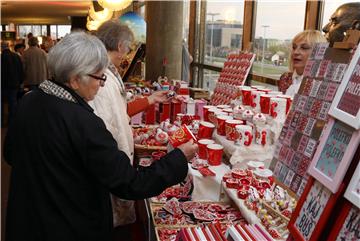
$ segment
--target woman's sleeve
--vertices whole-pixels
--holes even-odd
[[[104,124],[100,121],[95,121],[98,123],[93,123],[87,126],[86,154],[84,160],[84,164],[91,174],[95,177],[114,194],[121,198],[128,199],[141,199],[154,196],[160,194],[163,190],[184,180],[188,171],[188,167],[186,158],[180,149],[176,149],[149,167],[139,171],[130,165],[130,161],[127,155],[123,152],[118,150],[116,143],[111,134],[106,129]]]
[[[143,98],[140,98],[128,103],[127,106],[127,112],[130,117],[131,117],[147,109],[149,105],[149,102],[147,97]]]

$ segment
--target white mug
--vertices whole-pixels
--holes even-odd
[[[235,142],[235,144],[242,146],[247,146],[251,145],[253,137],[252,131],[252,127],[248,125],[237,125],[235,128],[238,135],[238,139]]]
[[[270,115],[275,119],[280,121],[284,121],[286,118],[286,112],[287,100],[283,98],[273,97],[270,100]]]
[[[268,125],[258,125],[260,126],[256,126],[256,130],[255,139],[256,144],[263,145],[271,144],[270,143],[271,139],[270,138],[270,129]]]

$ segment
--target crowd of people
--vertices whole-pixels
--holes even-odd
[[[187,162],[194,157],[198,147],[193,141],[181,145],[147,168],[137,170],[132,165],[134,157],[134,143],[128,117],[146,109],[150,105],[168,100],[167,91],[159,91],[146,98],[127,103],[125,87],[117,68],[134,38],[131,30],[113,19],[102,24],[93,36],[84,32],[72,32],[51,48],[48,54],[39,48],[37,38],[31,37],[28,42],[29,46],[25,51],[23,45],[16,46],[16,53],[10,51],[9,46],[2,42],[2,93],[9,103],[11,120],[4,144],[4,158],[12,167],[6,223],[6,240],[111,240],[111,234],[114,226],[134,221],[132,200],[142,199],[160,194],[163,190],[184,180],[188,171]],[[307,30],[295,37],[292,43],[290,78],[285,82],[279,84],[280,91],[296,93],[308,57],[315,42],[325,41],[319,31]],[[360,3],[353,3],[340,6],[333,15],[330,23],[323,29],[330,44],[339,40],[334,31],[344,31],[354,26],[354,20],[360,21]],[[22,84],[31,90],[17,103],[16,92]]]

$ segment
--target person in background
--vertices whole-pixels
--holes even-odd
[[[350,29],[355,29],[360,30],[360,2],[353,2],[347,3],[342,5],[337,8],[335,12],[331,16],[329,22],[324,26],[322,30],[325,34],[325,36],[328,41],[331,48],[335,42],[339,42],[343,41],[346,31]]]
[[[102,24],[97,30],[96,35],[104,44],[111,63],[104,73],[107,79],[105,86],[100,89],[93,101],[89,102],[90,106],[94,109],[95,114],[99,116],[105,123],[106,127],[110,131],[117,143],[118,148],[126,153],[132,165],[134,157],[134,144],[132,128],[129,124],[130,120],[129,116],[136,114],[144,110],[149,106],[157,103],[167,101],[167,91],[157,91],[147,98],[143,98],[127,103],[126,96],[126,91],[121,77],[117,69],[120,65],[124,56],[130,51],[129,45],[134,41],[134,36],[130,29],[126,26],[121,24],[117,21],[110,20]],[[133,223],[135,222],[135,218],[134,201],[121,200],[113,196],[112,197],[114,222],[114,227],[118,226]]]
[[[1,109],[1,113],[2,127],[6,126],[5,125],[5,100],[8,105],[8,113],[7,124],[9,124],[13,116],[17,102],[17,95],[24,78],[23,65],[20,56],[10,50],[8,42],[1,42],[1,98],[2,96],[1,104],[2,102]]]
[[[47,62],[47,58],[46,54],[43,50],[38,47],[38,39],[35,37],[30,38],[28,43],[30,47],[24,52],[23,57],[25,73],[25,77],[24,86],[27,87],[31,90],[35,88],[48,77]]]
[[[178,147],[144,170],[137,170],[130,165],[130,159],[126,153],[118,149],[117,144],[112,135],[107,129],[102,119],[97,116],[87,102],[93,100],[106,81],[106,72],[109,62],[107,51],[99,39],[83,32],[75,32],[68,35],[50,50],[48,58],[49,70],[52,78],[41,83],[38,88],[25,95],[19,105],[5,138],[4,147],[4,158],[11,166],[11,177],[6,221],[5,240],[50,241],[111,240],[112,216],[110,192],[124,199],[142,199],[158,195],[165,189],[184,180],[188,171],[188,162],[196,153],[197,145],[190,141]]]
[[[22,59],[22,55],[24,54],[25,49],[25,45],[21,43],[18,44],[17,43],[14,47],[14,50],[16,54],[18,54]]]
[[[294,96],[297,92],[300,86],[301,82],[303,78],[303,74],[307,60],[311,53],[315,43],[326,42],[325,38],[320,31],[314,30],[305,30],[305,31],[298,33],[292,40],[290,56],[289,63],[289,68],[290,72],[287,72],[281,75],[280,79],[278,82],[278,89],[282,92],[287,95]]]
[[[182,42],[182,75],[181,79],[189,83],[190,79],[190,66],[193,60],[193,59],[188,50],[187,44],[185,38]]]

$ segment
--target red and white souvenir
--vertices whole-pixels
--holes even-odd
[[[252,110],[245,110],[242,114],[242,119],[247,121],[251,121],[253,117],[254,113]]]
[[[239,185],[239,180],[234,178],[228,178],[226,181],[226,187],[229,188],[238,189]]]
[[[252,106],[253,101],[252,90],[253,89],[250,88],[246,89],[242,89],[242,104],[248,106]]]
[[[209,108],[208,117],[209,122],[213,123],[214,125],[216,122],[216,117],[217,113],[221,113],[223,112],[219,109],[215,108],[211,108],[210,110]]]
[[[258,168],[264,168],[264,163],[259,161],[250,161],[248,162],[247,163],[248,169],[252,170],[256,170]]]
[[[277,97],[278,95],[282,95],[282,92],[280,91],[272,91],[267,94],[274,96],[272,97]]]
[[[242,119],[242,115],[245,110],[245,108],[241,105],[237,105],[239,106],[235,106],[233,110],[233,115],[235,119]]]
[[[270,115],[275,119],[279,121],[285,121],[286,115],[287,100],[283,98],[279,98],[275,97],[270,99]]]
[[[170,213],[175,216],[181,216],[182,212],[180,205],[177,199],[177,198],[174,197],[168,201],[163,205],[163,209],[164,209]]]
[[[232,116],[233,116],[233,109],[229,108],[221,110],[227,114],[227,115]]]
[[[208,146],[207,144],[208,161],[209,165],[216,166],[221,164],[222,160],[223,150],[223,146],[218,144],[209,144]]]
[[[261,113],[268,114],[269,114],[270,110],[270,98],[272,97],[271,95],[263,94],[261,95],[260,96],[260,103]]]
[[[253,123],[257,126],[262,126],[266,124],[266,116],[262,113],[258,113],[254,115],[253,118]]]
[[[291,107],[292,103],[292,97],[288,95],[284,95],[280,94],[282,95],[277,95],[278,98],[283,98],[287,100],[286,109],[286,113],[288,113]]]
[[[158,160],[162,157],[166,155],[167,154],[163,151],[155,151],[154,153],[153,151],[151,155],[154,161]]]
[[[195,209],[194,211],[193,209],[193,214],[196,219],[203,221],[213,221],[216,217],[215,215],[210,212],[206,210],[199,209]]]
[[[231,116],[224,115],[220,115],[218,116],[217,117],[217,134],[223,136],[225,136],[225,123],[227,120],[231,120],[234,118]]]
[[[217,108],[214,106],[210,105],[207,105],[203,106],[203,119],[204,121],[208,121],[209,110],[212,109]]]
[[[238,138],[238,135],[236,131],[236,125],[242,125],[246,123],[242,120],[226,120],[225,123],[225,135],[227,140],[234,141]]]
[[[167,143],[169,138],[168,133],[159,128],[158,127],[157,132],[155,136],[155,140],[160,143],[163,144]]]
[[[174,132],[170,137],[169,135],[169,141],[171,145],[175,148],[180,145],[185,143],[193,139],[195,143],[197,140],[196,138],[186,125],[182,125],[179,129]]]
[[[225,173],[222,179],[224,181],[222,182],[226,182],[229,178],[232,178],[232,174],[230,171],[229,173]]]
[[[256,90],[252,90],[252,107],[253,107],[255,111],[260,111],[261,107],[260,109],[260,97],[263,93],[263,92]]]
[[[208,139],[200,139],[198,142],[198,155],[200,159],[207,159],[207,145],[212,144],[216,143],[215,142],[214,140]]]
[[[256,131],[255,140],[256,144],[263,145],[263,146],[266,145],[270,144],[271,139],[270,138],[270,127],[266,125],[259,125],[257,126],[256,127]]]
[[[238,125],[234,128],[236,128],[236,131],[239,137],[235,142],[235,144],[242,146],[250,146],[252,142],[253,138],[252,129],[252,127],[248,125]]]
[[[211,139],[212,137],[213,132],[215,129],[215,125],[209,122],[203,121],[200,122],[198,133],[197,136],[200,139]]]
[[[271,170],[267,169],[261,169],[259,168],[257,169],[253,172],[254,174],[258,179],[267,181],[271,176],[272,178],[273,172]]]
[[[192,214],[194,210],[199,209],[200,209],[202,205],[201,204],[200,202],[190,201],[185,201],[187,202],[183,202],[181,206],[182,209],[185,213]]]

